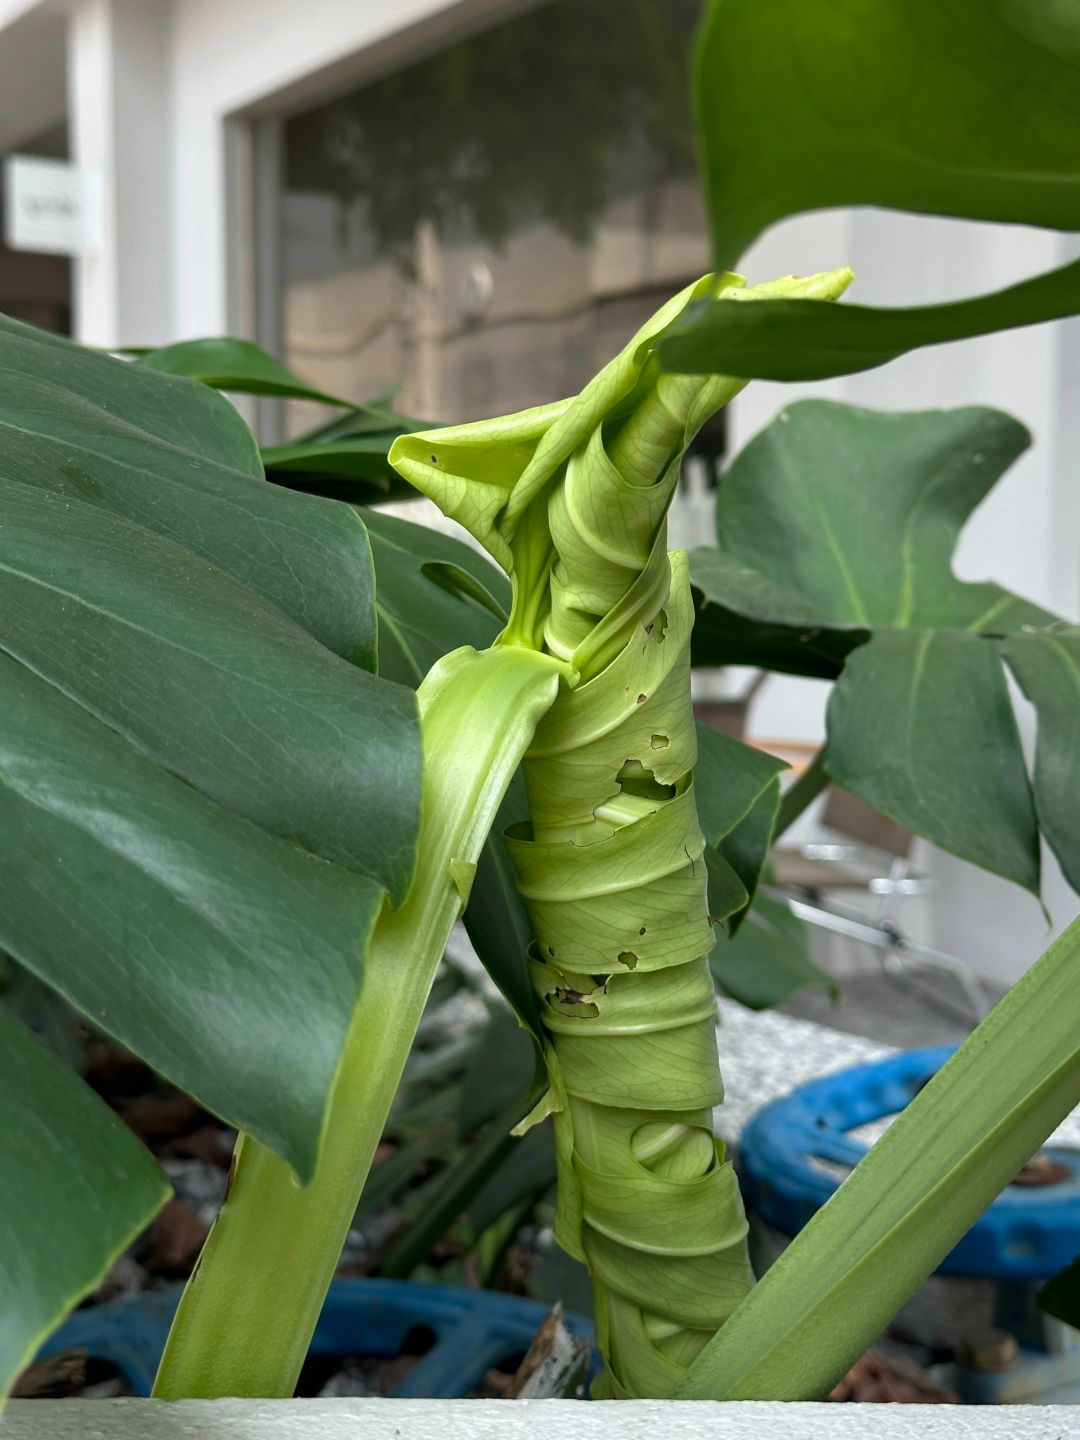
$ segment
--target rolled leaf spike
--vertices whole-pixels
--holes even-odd
[[[712,1132],[711,1112],[723,1096],[716,1041],[716,1001],[706,958],[712,946],[703,840],[694,801],[695,730],[690,699],[690,638],[694,615],[684,552],[667,552],[666,516],[686,448],[702,423],[742,388],[741,379],[662,374],[651,351],[654,340],[693,301],[710,297],[839,296],[851,277],[844,271],[747,290],[739,276],[706,277],[667,304],[577,398],[525,414],[400,439],[389,456],[400,472],[470,530],[513,577],[515,606],[500,643],[543,648],[567,664],[573,677],[540,723],[525,762],[531,822],[507,841],[536,936],[528,967],[541,1003],[560,1163],[556,1239],[589,1267],[595,1288],[598,1337],[607,1364],[601,1394],[666,1397],[751,1286],[744,1217],[734,1172]]]

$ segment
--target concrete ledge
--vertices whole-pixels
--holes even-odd
[[[449,1401],[354,1399],[285,1401],[232,1400],[173,1402],[123,1400],[11,1401],[0,1425],[2,1440],[668,1440],[900,1440],[1063,1440],[1080,1434],[1080,1407],[978,1407],[685,1402]]]

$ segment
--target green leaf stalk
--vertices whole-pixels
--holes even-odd
[[[237,1396],[290,1398],[408,1057],[451,928],[465,905],[478,857],[502,797],[542,714],[554,699],[561,665],[547,656],[507,647],[481,652],[462,648],[436,663],[418,691],[424,764],[419,862],[409,892],[399,909],[384,907],[368,950],[361,993],[348,1034],[312,1181],[302,1187],[284,1161],[249,1136],[240,1137],[229,1192],[180,1303],[155,1385],[155,1396],[167,1399]]]

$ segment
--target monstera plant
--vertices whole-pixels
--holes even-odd
[[[814,401],[792,406],[738,458],[719,492],[716,548],[669,555],[665,520],[683,454],[699,427],[753,377],[840,374],[922,344],[1080,310],[1070,268],[996,296],[911,312],[869,312],[839,303],[849,271],[749,285],[725,269],[676,295],[577,396],[496,420],[431,430],[375,404],[265,454],[217,388],[325,398],[243,341],[194,341],[123,362],[7,321],[0,323],[0,807],[0,942],[16,963],[241,1131],[229,1192],[177,1314],[155,1389],[159,1397],[290,1396],[452,926],[459,916],[543,1059],[543,1077],[520,1128],[551,1119],[557,1143],[559,1243],[589,1266],[605,1369],[597,1394],[794,1400],[823,1394],[1080,1097],[1079,926],[1065,932],[924,1090],[774,1267],[754,1285],[739,1191],[710,1119],[722,1095],[709,952],[746,917],[778,815],[778,763],[693,725],[690,664],[745,662],[837,679],[818,768],[935,842],[1035,891],[1040,830],[1077,881],[1075,681],[1079,631],[1000,588],[957,581],[949,563],[959,526],[1028,439],[1016,420],[984,409],[885,416]],[[791,1],[713,0],[699,34],[695,85],[719,265],[785,212],[855,202],[1080,228],[1078,51],[1024,7],[836,0],[826,15]],[[1,1369],[5,1383],[164,1202],[168,1187],[151,1159],[69,1068],[0,1007]],[[404,487],[429,496],[488,552],[360,506]],[[1025,771],[1002,666],[1014,674],[1039,713],[1034,784]],[[1032,111],[1019,127],[1004,99]]]

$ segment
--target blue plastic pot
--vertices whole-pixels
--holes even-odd
[[[744,1131],[739,1144],[743,1191],[747,1204],[784,1235],[794,1236],[830,1197],[841,1181],[814,1164],[815,1158],[854,1167],[869,1148],[848,1135],[850,1130],[902,1110],[953,1053],[953,1046],[906,1052],[835,1073],[805,1085],[761,1109]],[[1080,1251],[1080,1151],[1051,1148],[1041,1152],[1068,1171],[1068,1178],[1047,1187],[1007,1187],[939,1266],[939,1273],[1026,1284],[1047,1279],[1069,1264]]]
[[[314,1357],[392,1359],[402,1354],[409,1334],[434,1335],[434,1342],[392,1392],[397,1397],[458,1399],[479,1385],[486,1371],[526,1352],[551,1307],[545,1304],[516,1296],[456,1287],[391,1280],[341,1278],[334,1281],[320,1317],[309,1353]],[[139,1396],[148,1396],[182,1287],[175,1285],[128,1300],[120,1300],[76,1312],[41,1348],[39,1359],[72,1347],[87,1351],[90,1358],[114,1366],[129,1389]],[[577,1315],[568,1315],[565,1322],[575,1337],[592,1340],[592,1325]]]

